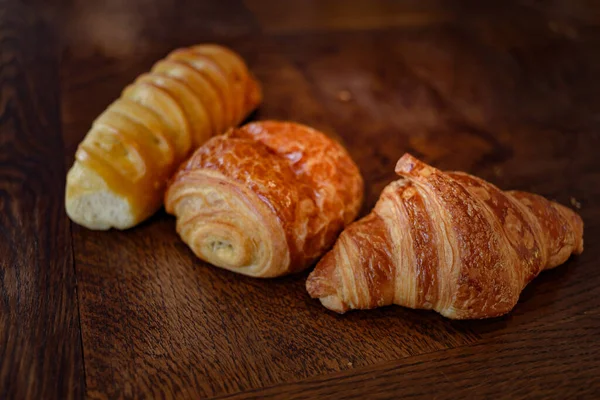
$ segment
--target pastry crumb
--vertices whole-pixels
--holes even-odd
[[[354,364],[350,361],[346,364],[350,367],[354,366],[352,365]]]
[[[570,201],[571,205],[577,209],[581,209],[581,203],[574,198],[575,197],[570,197]]]
[[[339,101],[344,102],[350,102],[348,101],[352,100],[352,94],[347,90],[343,90],[339,92],[338,91],[337,97]]]

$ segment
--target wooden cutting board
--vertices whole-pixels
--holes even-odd
[[[600,13],[585,2],[541,6],[528,2],[510,2],[499,7],[442,2],[354,1],[181,1],[25,2],[0,1],[0,398],[192,398],[220,396],[263,398],[506,397],[592,397],[600,392],[600,220],[600,79]],[[307,296],[304,286],[307,273],[274,280],[255,280],[215,268],[198,260],[176,235],[173,218],[162,211],[140,226],[126,231],[95,232],[70,223],[63,209],[64,178],[75,150],[95,117],[137,76],[174,48],[204,42],[224,43],[241,53],[264,86],[264,102],[250,119],[290,119],[319,128],[344,142],[366,179],[366,197],[362,215],[370,211],[383,187],[394,179],[394,164],[406,151],[441,169],[468,171],[504,188],[532,191],[579,210],[585,222],[585,252],[559,268],[544,273],[526,288],[516,308],[509,316],[483,321],[450,321],[434,313],[393,307],[338,316]]]

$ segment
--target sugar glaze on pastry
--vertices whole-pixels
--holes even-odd
[[[154,65],[150,72],[142,75],[122,92],[121,97],[111,104],[93,123],[91,128],[79,146],[75,156],[75,161],[67,176],[65,203],[67,213],[72,220],[91,229],[130,228],[150,216],[161,206],[167,181],[189,153],[214,135],[225,133],[227,129],[240,123],[261,102],[261,89],[241,58],[231,50],[217,45],[200,45],[189,48],[176,50]]]
[[[342,146],[322,133],[303,125],[287,122],[265,121],[253,123],[231,130],[225,135],[213,138],[198,149],[173,178],[165,197],[166,211],[177,216],[177,231],[198,257],[216,266],[254,277],[274,277],[304,270],[330,247],[341,230],[357,216],[363,198],[363,182],[358,169]]]

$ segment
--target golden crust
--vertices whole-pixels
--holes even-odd
[[[194,153],[174,177],[165,197],[166,211],[177,216],[177,230],[198,256],[216,265],[249,275],[264,277],[278,276],[303,270],[329,248],[343,227],[354,219],[358,213],[363,195],[363,183],[358,169],[342,146],[319,132],[302,125],[286,122],[266,121],[254,123],[229,131],[226,135],[212,139]],[[229,231],[222,231],[219,238],[205,227],[212,225],[221,227],[227,224]],[[282,233],[285,240],[285,252],[279,251],[278,238]],[[207,252],[207,243],[217,243],[213,252]],[[229,261],[233,258],[252,262],[241,262],[235,266]],[[258,253],[251,255],[240,255],[244,249]],[[220,218],[207,218],[218,213]],[[264,231],[258,228],[270,227]]]
[[[561,264],[573,253],[578,254],[583,251],[583,221],[574,211],[533,194],[518,192],[504,192],[489,183],[468,174],[457,172],[442,172],[406,154],[398,162],[396,172],[404,178],[387,186],[371,214],[346,228],[331,251],[322,259],[309,277],[306,286],[310,295],[321,300],[326,307],[338,312],[344,312],[350,309],[365,309],[392,304],[414,308],[433,309],[450,318],[460,319],[493,317],[507,313],[515,306],[523,287],[543,270]]]
[[[260,88],[241,58],[229,49],[215,45],[202,45],[175,51],[164,60],[158,62],[149,73],[142,75],[124,90],[120,98],[109,106],[105,112],[97,119],[79,147],[76,156],[77,170],[98,176],[102,185],[95,187],[81,187],[86,178],[80,174],[81,179],[75,181],[74,174],[69,174],[67,180],[66,206],[69,214],[74,220],[91,228],[116,226],[123,228],[135,225],[154,213],[161,204],[167,180],[189,153],[210,138],[241,122],[249,113],[257,107],[262,97]],[[86,221],[86,215],[102,214],[101,210],[89,209],[95,207],[103,207],[103,203],[93,203],[89,199],[84,207],[82,199],[106,191],[122,200],[131,214],[125,218],[117,213],[108,214],[130,221],[125,227],[112,220]]]

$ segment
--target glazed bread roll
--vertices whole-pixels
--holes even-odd
[[[442,172],[406,154],[397,163],[396,172],[404,178],[385,187],[373,211],[369,215],[346,228],[331,251],[324,256],[307,280],[307,290],[312,297],[319,298],[324,306],[340,313],[353,309],[368,309],[392,304],[421,309],[432,309],[451,319],[489,318],[507,313],[514,307],[523,288],[543,270],[552,268],[566,261],[571,254],[580,254],[583,250],[583,221],[574,211],[531,193],[501,190],[482,179],[460,172]]]
[[[261,89],[241,58],[229,49],[215,45],[200,45],[190,48],[177,50],[155,64],[150,72],[142,75],[122,92],[121,97],[109,106],[95,121],[76,152],[74,164],[67,175],[65,204],[67,213],[73,221],[88,228],[102,230],[112,228],[125,229],[136,225],[150,216],[161,207],[167,181],[189,153],[215,135],[223,133],[229,128],[240,123],[261,102]]]
[[[303,270],[318,258],[332,245],[340,231],[357,216],[363,198],[363,182],[358,169],[346,151],[340,144],[314,129],[294,123],[269,121],[253,123],[231,130],[225,135],[213,138],[197,150],[173,178],[165,197],[165,210],[177,217],[177,231],[198,257],[216,266],[254,277],[275,277]]]

